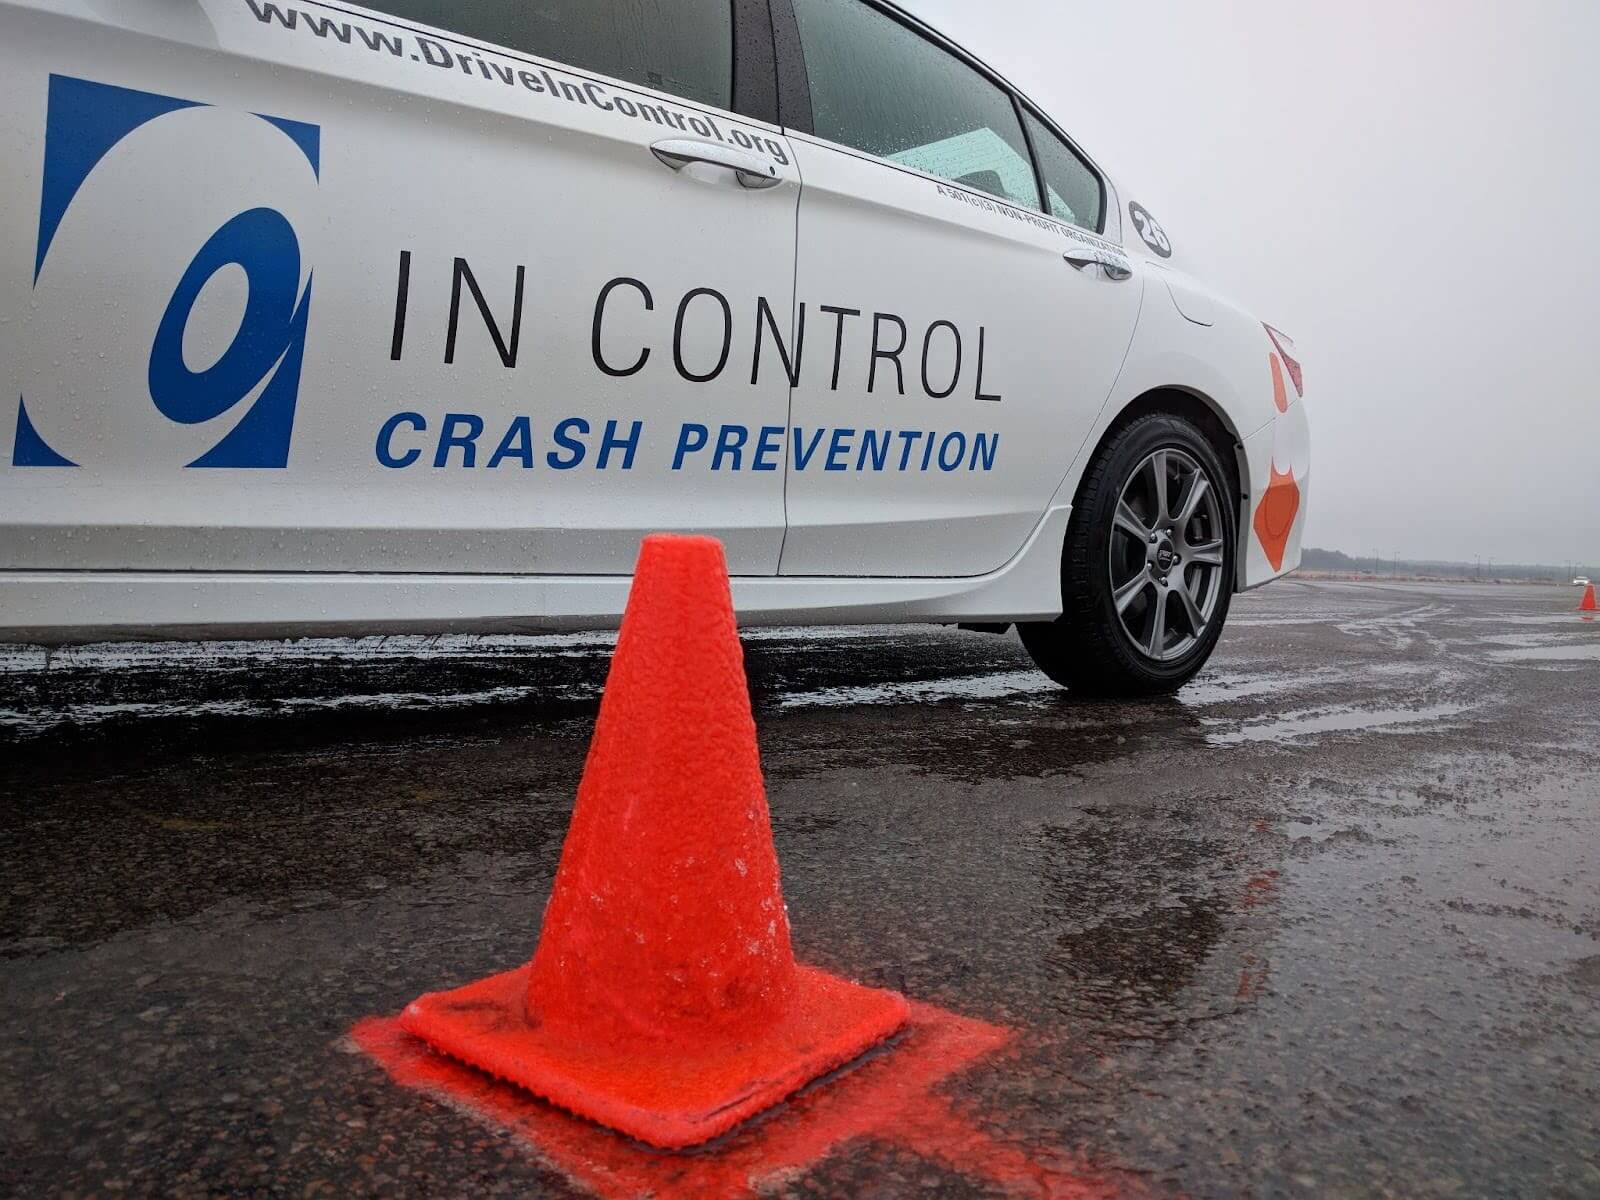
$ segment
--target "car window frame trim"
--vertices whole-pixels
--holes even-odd
[[[1019,93],[1013,92],[1012,96],[1029,150],[1034,160],[1040,193],[1041,208],[1045,215],[1059,221],[1064,220],[1048,210],[1047,182],[1044,177],[1043,164],[1026,119],[1029,115],[1044,126],[1047,132],[1055,134],[1087,170],[1098,186],[1098,222],[1094,228],[1065,221],[1063,223],[1103,236],[1108,218],[1109,194],[1107,177],[1086,158],[1072,141],[1060,133],[1059,127]]]
[[[773,14],[774,40],[780,94],[779,109],[780,124],[786,133],[799,133],[818,144],[838,148],[866,160],[913,173],[1028,212],[1034,212],[1069,229],[1104,237],[1108,216],[1108,174],[1037,104],[996,70],[945,35],[888,0],[852,0],[875,9],[955,57],[978,72],[1012,99],[1014,111],[1019,105],[1032,113],[1070,148],[1089,169],[1099,183],[1101,198],[1099,223],[1093,230],[1061,219],[1043,210],[1045,200],[1040,163],[1019,111],[1018,118],[1033,164],[1041,208],[1027,210],[1003,197],[911,169],[880,156],[821,137],[814,132],[809,85],[792,0],[769,0]],[[803,88],[803,98],[795,92]]]
[[[803,48],[791,0],[768,0],[775,63],[779,126],[787,133],[790,129],[812,135],[814,122],[808,77]]]
[[[1047,186],[1043,170],[1043,164],[1025,118],[1026,110],[1016,92],[1008,92],[1017,122],[1022,132],[1025,145],[1032,163],[1039,209],[1042,214],[1056,220],[1061,220],[1050,210]]]
[[[732,56],[730,83],[730,103],[734,114],[781,127],[780,120],[777,55],[769,0],[730,0]]]

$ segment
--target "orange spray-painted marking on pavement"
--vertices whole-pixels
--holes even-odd
[[[1239,903],[1240,910],[1246,912],[1266,904],[1275,903],[1278,897],[1279,869],[1268,869],[1254,874],[1247,879]],[[1271,964],[1265,959],[1249,952],[1244,954],[1235,995],[1237,1000],[1254,1001],[1267,982]],[[1262,832],[1266,824],[1257,822],[1257,831]]]
[[[1245,890],[1240,902],[1242,908],[1249,909],[1267,901],[1276,899],[1277,881],[1281,873],[1275,869],[1269,869],[1251,876],[1246,882]]]
[[[1027,1147],[986,1132],[936,1087],[959,1070],[1005,1047],[1013,1036],[1005,1028],[912,1001],[907,1029],[895,1043],[835,1078],[795,1096],[769,1116],[749,1122],[710,1145],[688,1153],[658,1151],[570,1115],[515,1088],[437,1054],[402,1029],[396,1018],[369,1018],[351,1030],[352,1040],[399,1084],[422,1091],[485,1122],[510,1129],[577,1186],[607,1200],[649,1195],[659,1200],[729,1200],[760,1195],[853,1142],[870,1141],[901,1147],[960,1174],[1000,1186],[1010,1196],[1084,1200],[1146,1194],[1134,1181],[1095,1168],[1056,1149]]]

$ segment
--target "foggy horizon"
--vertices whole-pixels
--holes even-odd
[[[1600,397],[1583,354],[1600,307],[1600,240],[1592,214],[1600,205],[1600,90],[1585,59],[1600,40],[1600,6],[1547,0],[1536,5],[1489,2],[1284,7],[1253,0],[1222,6],[1155,0],[1139,5],[1060,8],[1035,0],[1005,0],[979,8],[953,0],[903,0],[909,9],[986,60],[1041,105],[1140,202],[1153,211],[1201,279],[1295,338],[1306,372],[1313,449],[1306,545],[1390,558],[1545,564],[1600,560],[1600,466],[1592,458],[1600,427]]]

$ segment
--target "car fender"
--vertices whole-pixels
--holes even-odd
[[[1147,276],[1144,301],[1124,365],[1095,425],[1057,489],[1051,506],[1070,504],[1089,462],[1111,427],[1138,400],[1157,391],[1182,391],[1205,403],[1231,436],[1241,484],[1237,512],[1240,541],[1238,587],[1255,587],[1297,566],[1309,476],[1309,435],[1303,402],[1284,376],[1281,360],[1277,372],[1285,387],[1280,397],[1272,363],[1278,352],[1261,321],[1186,274],[1139,255],[1135,271]],[[1272,505],[1264,516],[1260,506],[1275,485]],[[1297,494],[1291,506],[1287,492],[1291,480]]]

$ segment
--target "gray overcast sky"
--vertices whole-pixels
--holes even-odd
[[[982,57],[1041,104],[1156,215],[1207,280],[1295,338],[1306,367],[1313,442],[1312,499],[1306,543],[1364,555],[1600,563],[1600,196],[1600,0],[1233,0],[1140,0],[1139,4],[1052,0],[902,0],[906,7]]]

